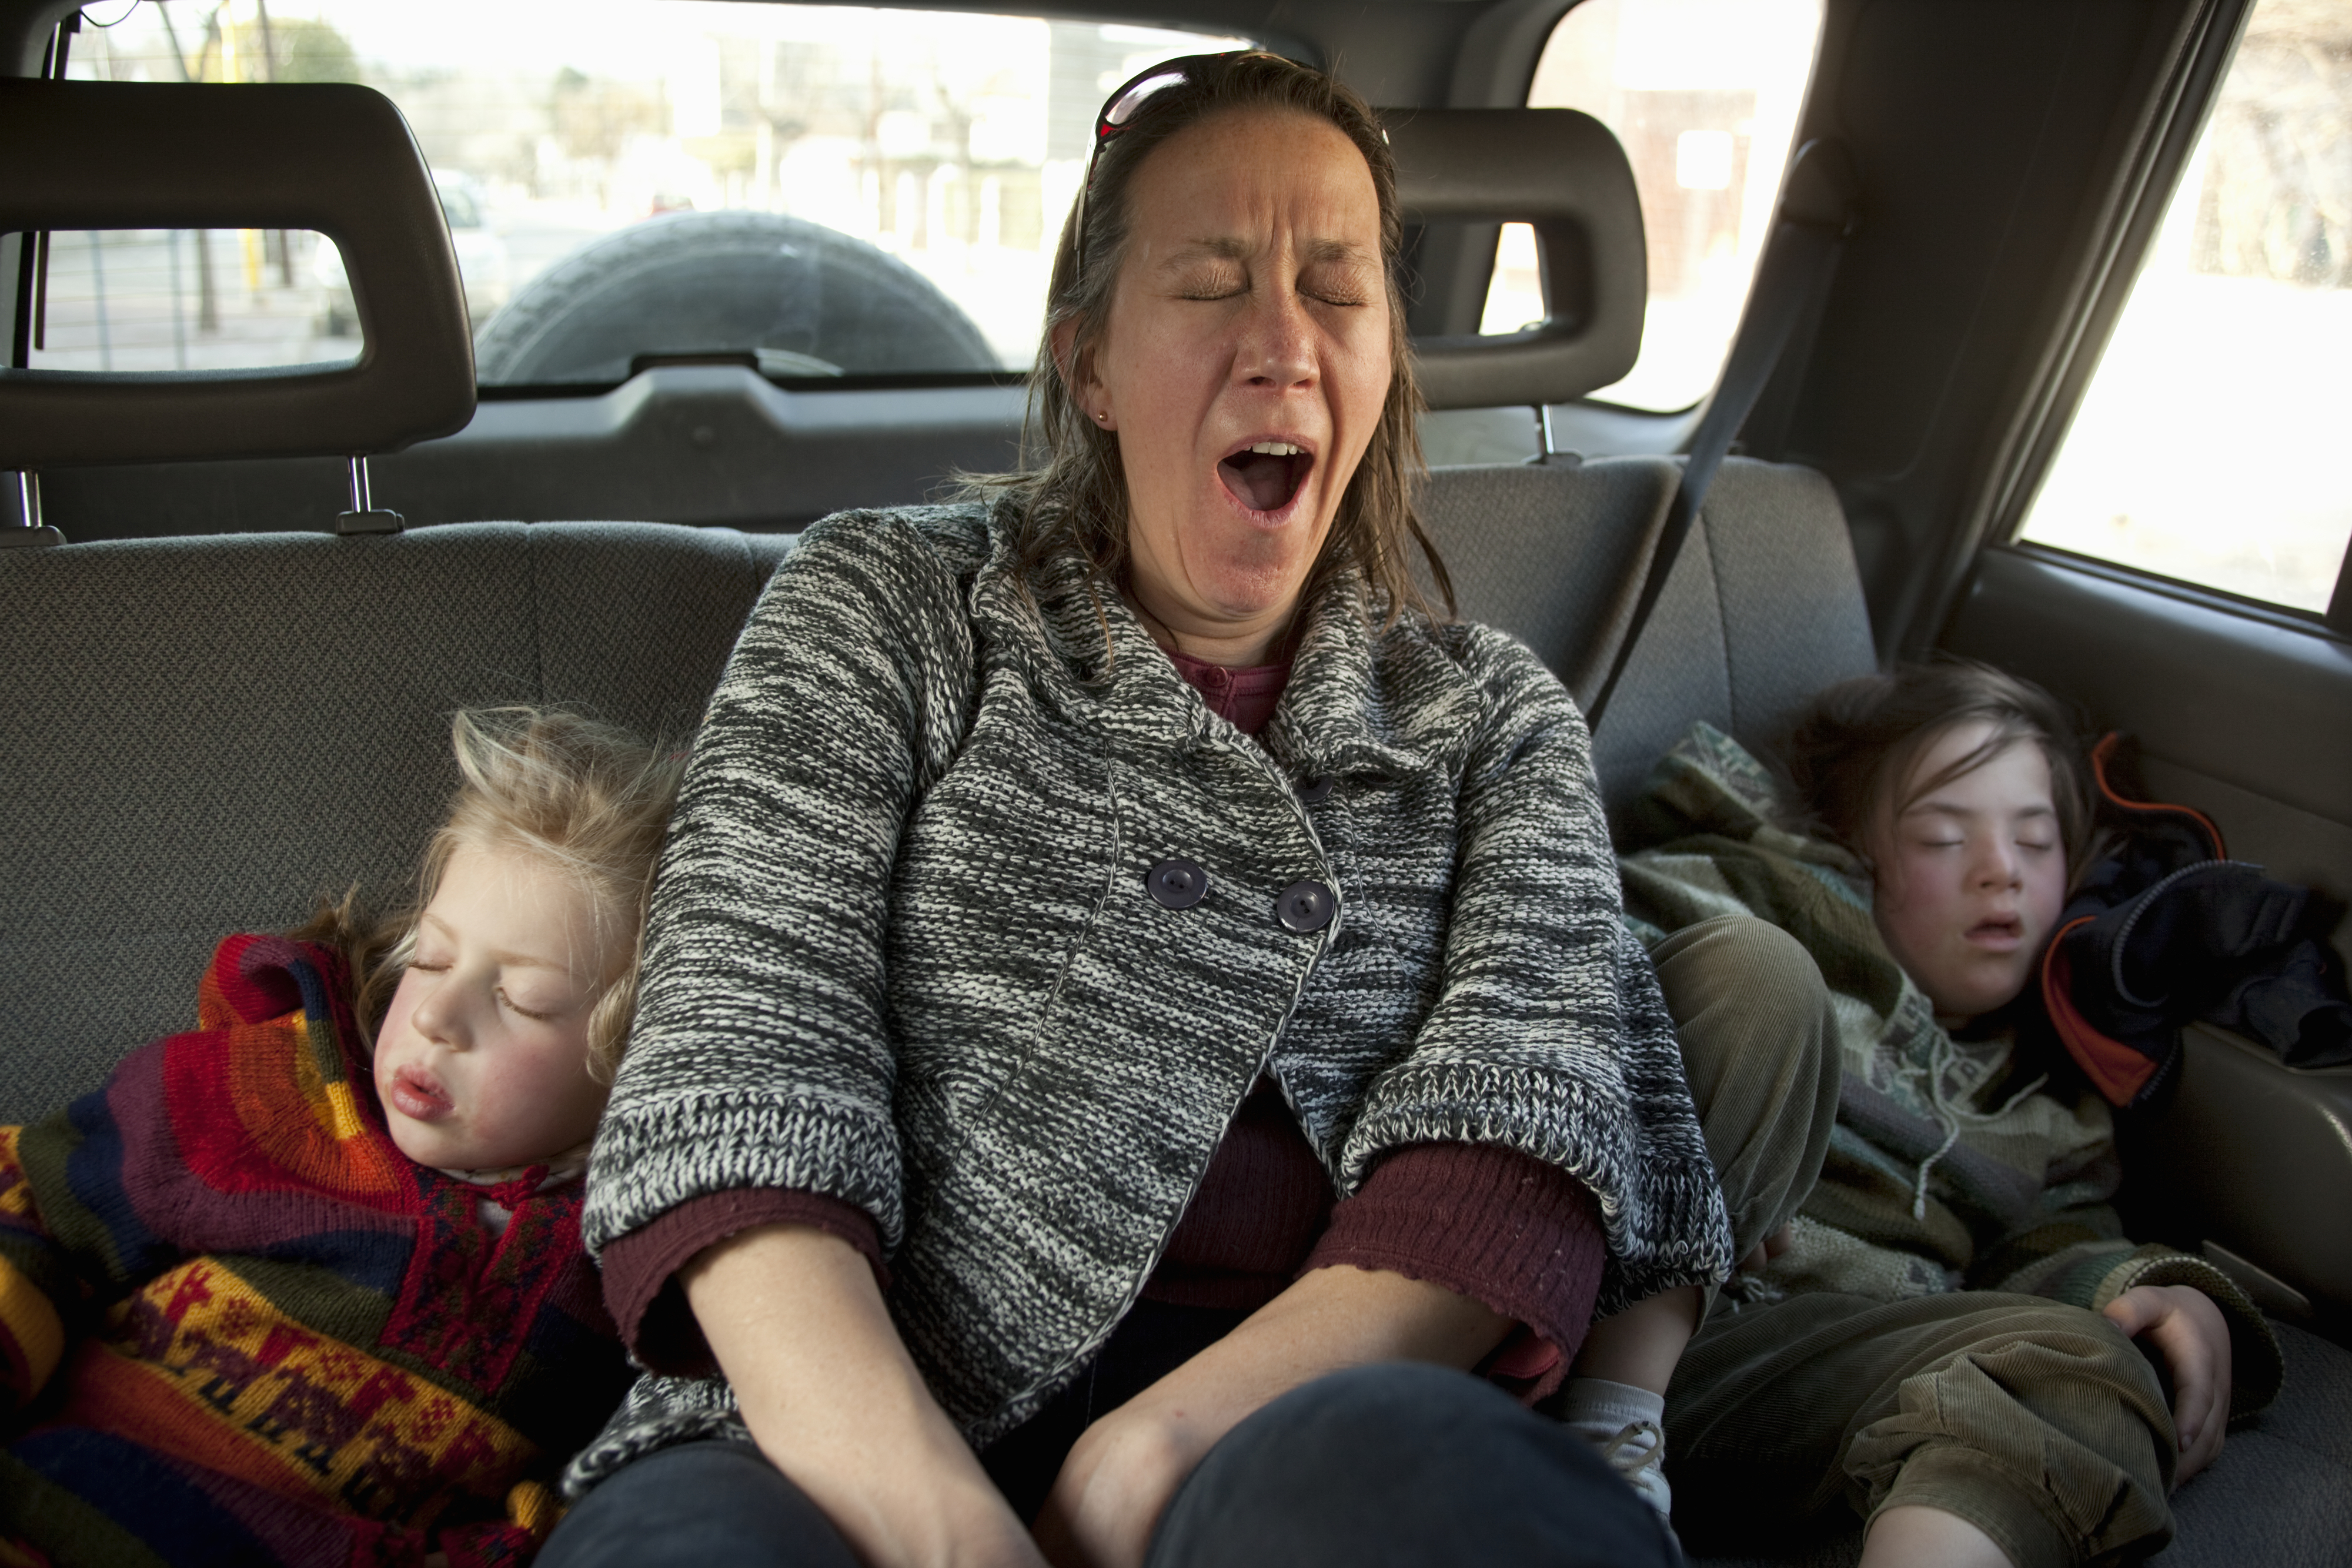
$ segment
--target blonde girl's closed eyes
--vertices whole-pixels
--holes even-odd
[[[493,1170],[542,1162],[575,1148],[591,1137],[610,1090],[590,1073],[591,1018],[626,955],[606,953],[593,897],[575,877],[523,851],[464,844],[454,852],[419,924],[415,953],[391,1001],[375,1049],[374,1079],[392,1136],[404,1154],[421,1164],[454,1170]]]

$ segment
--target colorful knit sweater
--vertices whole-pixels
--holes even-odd
[[[1888,1301],[1970,1288],[2036,1294],[2097,1311],[2134,1285],[2191,1284],[2216,1299],[2231,1324],[2236,1414],[2256,1411],[2276,1396],[2281,1374],[2278,1347],[2259,1312],[2229,1277],[2202,1259],[2126,1239],[2111,1202],[2120,1180],[2109,1108],[2035,1017],[1951,1033],[1937,1022],[1932,1005],[1886,949],[1873,917],[1871,881],[1860,861],[1841,848],[1776,826],[1775,782],[1764,767],[1730,738],[1701,722],[1663,758],[1624,819],[1622,871],[1629,926],[1652,948],[1673,931],[1727,913],[1759,916],[1795,936],[1822,967],[1838,1022],[1843,1078],[1838,1115],[1822,1177],[1791,1226],[1792,1246],[1760,1275],[1738,1275],[1727,1292],[1768,1300],[1800,1291],[1830,1291]]]
[[[629,1377],[579,1238],[579,1184],[543,1190],[543,1166],[487,1189],[413,1164],[392,1144],[355,1039],[338,957],[281,938],[243,936],[223,941],[199,989],[198,1029],[135,1051],[100,1090],[40,1124],[0,1130],[0,1365],[15,1428],[0,1463],[0,1563],[404,1564],[437,1549],[457,1567],[528,1560],[560,1511],[548,1484],[563,1458],[594,1434]],[[501,1235],[481,1218],[484,1196],[512,1213]]]

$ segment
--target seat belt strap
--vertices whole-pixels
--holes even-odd
[[[1697,428],[1629,622],[1606,676],[1586,712],[1589,727],[1596,731],[1664,589],[1721,461],[1765,389],[1813,301],[1825,294],[1847,239],[1859,225],[1858,183],[1842,143],[1820,138],[1799,149],[1742,322],[1714,396]]]

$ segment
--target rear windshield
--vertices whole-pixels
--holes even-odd
[[[1035,354],[1054,241],[1084,172],[1094,117],[1110,88],[1157,60],[1243,43],[1177,31],[982,15],[664,0],[327,0],[305,5],[247,0],[91,5],[68,73],[83,79],[231,82],[356,80],[396,101],[431,163],[457,256],[483,386],[605,386],[661,358],[736,357],[778,378],[982,376],[1027,371]],[[203,333],[233,339],[235,363],[293,363],[349,359],[360,334],[341,259],[317,235],[217,231],[81,239],[82,255],[44,323],[41,365],[96,369],[125,353],[148,322],[182,322],[175,361],[215,362]],[[142,269],[152,290],[184,289],[187,299],[131,298],[132,251],[177,259]],[[79,281],[102,277],[110,246],[126,247],[110,288]]]

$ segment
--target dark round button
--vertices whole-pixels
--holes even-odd
[[[1180,857],[1171,857],[1155,864],[1145,875],[1146,889],[1154,901],[1171,911],[1188,909],[1201,902],[1208,890],[1208,875],[1197,863]]]
[[[1305,935],[1321,930],[1330,923],[1336,909],[1336,901],[1330,890],[1321,883],[1311,879],[1303,879],[1289,885],[1276,896],[1276,910],[1280,924],[1289,932]]]
[[[1330,795],[1334,783],[1333,779],[1327,775],[1318,775],[1301,781],[1297,788],[1297,795],[1301,802],[1309,806],[1319,804]]]

